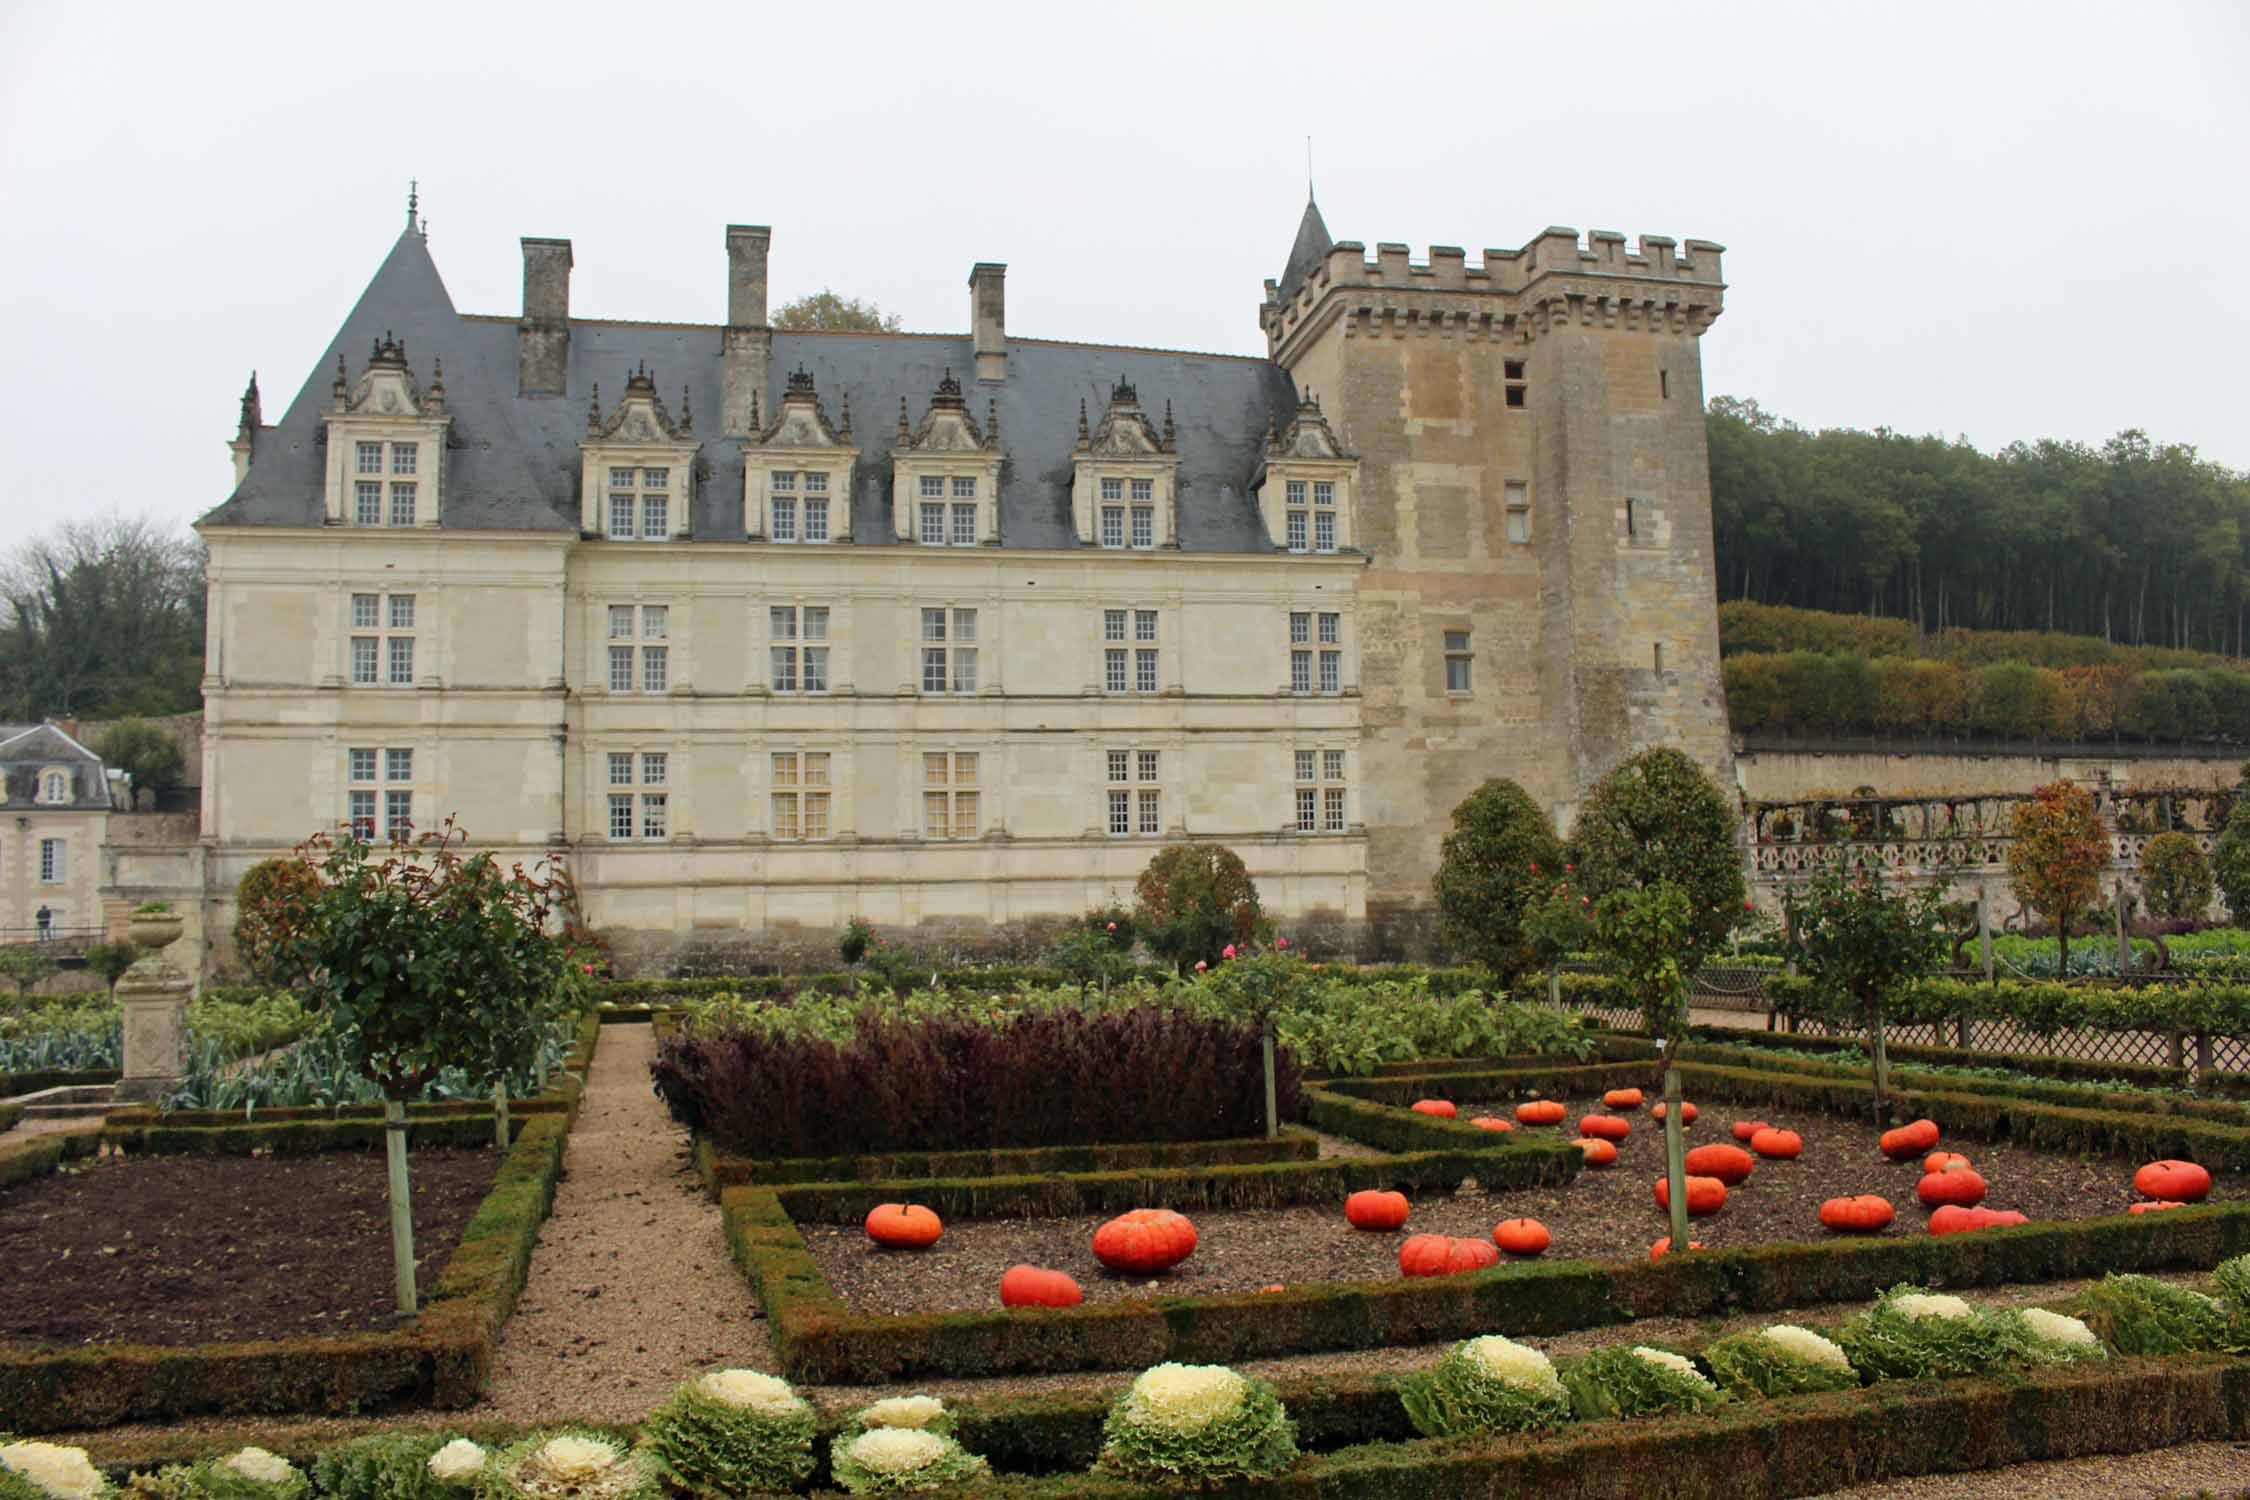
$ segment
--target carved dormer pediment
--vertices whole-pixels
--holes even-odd
[[[339,352],[330,405],[318,437],[325,450],[325,523],[369,527],[429,527],[439,525],[445,479],[444,452],[454,436],[446,401],[442,362],[433,361],[431,379],[425,388],[409,366],[406,342],[387,332],[373,342],[367,363],[355,380]],[[255,384],[245,395],[235,448],[239,473],[246,468],[260,422]]]
[[[1073,453],[1081,457],[1156,457],[1173,453],[1176,444],[1172,415],[1168,402],[1161,434],[1139,404],[1136,388],[1121,378],[1113,387],[1110,402],[1099,423],[1089,433],[1085,403],[1081,402],[1079,437]]]
[[[896,449],[920,453],[971,453],[998,448],[996,408],[988,401],[989,432],[969,413],[960,384],[949,369],[942,378],[919,427],[909,430],[905,397],[901,398],[899,441]]]
[[[605,419],[599,407],[598,386],[589,412],[587,442],[637,444],[658,444],[692,440],[692,415],[684,386],[681,418],[676,421],[658,394],[654,378],[643,364],[628,377],[623,397]]]
[[[347,373],[343,357],[339,354],[338,373],[332,388],[335,411],[340,414],[408,418],[442,415],[442,375],[437,382],[437,410],[432,410],[407,361],[405,341],[386,334],[374,343],[367,366],[347,390]]]
[[[949,368],[938,384],[919,428],[910,428],[907,403],[902,396],[897,437],[892,451],[893,523],[899,540],[920,545],[951,546],[997,545],[1000,541],[998,500],[1003,462],[996,404],[988,399],[985,423],[981,427],[969,411],[959,382]]]
[[[753,435],[745,441],[752,445],[770,447],[835,448],[851,446],[849,398],[845,398],[840,426],[831,424],[819,399],[813,375],[801,368],[788,377],[781,408],[771,423],[760,428],[755,420],[756,400],[753,396]]]
[[[1356,458],[1347,451],[1325,418],[1315,397],[1308,391],[1303,398],[1289,424],[1276,434],[1269,429],[1268,458],[1320,459],[1335,460]]]

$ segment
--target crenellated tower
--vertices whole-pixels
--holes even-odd
[[[1359,591],[1370,919],[1399,946],[1415,946],[1450,809],[1488,776],[1516,778],[1568,828],[1589,783],[1634,750],[1659,743],[1684,749],[1733,785],[1719,660],[1699,339],[1723,308],[1720,245],[1549,228],[1518,250],[1486,249],[1477,265],[1459,247],[1435,246],[1418,265],[1405,245],[1334,242],[1310,203],[1280,279],[1267,281],[1261,319],[1271,354],[1301,393],[1313,389],[1343,440],[1358,453],[1357,544],[1370,558]]]

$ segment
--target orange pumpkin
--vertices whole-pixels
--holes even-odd
[[[1618,1159],[1618,1149],[1612,1141],[1581,1137],[1574,1142],[1581,1148],[1585,1166],[1601,1167],[1614,1165]]]
[[[1693,1103],[1683,1102],[1681,1118],[1683,1126],[1692,1124],[1697,1120],[1699,1112]],[[1667,1108],[1665,1103],[1659,1102],[1652,1107],[1651,1112],[1653,1119],[1662,1120],[1666,1118]]]
[[[1879,1150],[1892,1160],[1903,1161],[1930,1151],[1939,1140],[1939,1129],[1935,1123],[1926,1119],[1919,1119],[1907,1125],[1886,1132],[1879,1138]]]
[[[1286,1288],[1283,1284],[1268,1284],[1258,1289],[1260,1294],[1284,1292]]]
[[[1688,1173],[1715,1178],[1729,1186],[1737,1186],[1750,1176],[1755,1166],[1755,1158],[1739,1147],[1722,1143],[1716,1143],[1693,1148],[1684,1154],[1684,1167]]]
[[[1752,1141],[1758,1132],[1771,1128],[1766,1121],[1736,1121],[1731,1127],[1731,1133],[1735,1139],[1746,1143]]]
[[[1514,1111],[1516,1119],[1521,1123],[1540,1126],[1557,1124],[1565,1117],[1566,1109],[1560,1102],[1551,1100],[1536,1100],[1519,1105]]]
[[[1629,1136],[1631,1129],[1629,1121],[1615,1115],[1588,1114],[1581,1117],[1578,1126],[1580,1136],[1598,1138],[1611,1141],[1622,1141]]]
[[[1818,1213],[1819,1221],[1824,1228],[1841,1233],[1875,1233],[1894,1222],[1895,1213],[1890,1203],[1876,1194],[1831,1198],[1822,1204]]]
[[[1395,1191],[1364,1190],[1348,1195],[1345,1205],[1346,1221],[1355,1229],[1386,1232],[1396,1230],[1406,1222],[1410,1209],[1409,1202],[1403,1193]]]
[[[1929,1233],[1935,1236],[2029,1223],[2022,1213],[1956,1205],[1946,1205],[1935,1209],[1929,1221]]]
[[[1649,1256],[1651,1262],[1661,1259],[1670,1253],[1671,1244],[1670,1236],[1658,1240],[1652,1245]],[[1703,1243],[1690,1240],[1687,1247],[1690,1252],[1707,1249]]]
[[[1457,1107],[1452,1101],[1436,1099],[1423,1099],[1415,1102],[1409,1107],[1415,1112],[1441,1118],[1453,1118],[1457,1116]]]
[[[1925,1206],[1954,1205],[1970,1208],[1980,1203],[1987,1194],[1987,1184],[1980,1174],[1964,1165],[1922,1175],[1917,1186],[1917,1196]]]
[[[1501,1222],[1493,1231],[1494,1240],[1501,1250],[1515,1256],[1537,1256],[1551,1245],[1551,1233],[1539,1220],[1526,1218],[1518,1218]]]
[[[1083,1299],[1082,1291],[1074,1279],[1062,1272],[1020,1263],[1004,1273],[1000,1283],[1000,1296],[1003,1307],[1069,1307],[1079,1305]]]
[[[1493,1131],[1511,1131],[1515,1128],[1512,1122],[1488,1116],[1473,1117],[1469,1123],[1474,1126]]]
[[[2191,1206],[2185,1202],[2179,1201],[2144,1201],[2130,1205],[2127,1212],[2133,1216],[2151,1212],[2181,1208]]]
[[[1603,1096],[1603,1103],[1607,1108],[1615,1110],[1629,1110],[1637,1108],[1642,1104],[1644,1098],[1643,1091],[1637,1088],[1626,1088],[1607,1091]]]
[[[1723,1209],[1727,1196],[1727,1187],[1718,1178],[1705,1175],[1691,1175],[1686,1177],[1687,1213],[1692,1217],[1710,1215]],[[1659,1209],[1669,1211],[1669,1185],[1667,1179],[1658,1179],[1654,1185],[1655,1200]]]
[[[1128,1274],[1145,1275],[1164,1271],[1186,1259],[1196,1249],[1197,1235],[1192,1222],[1172,1210],[1139,1208],[1104,1223],[1093,1235],[1092,1250],[1107,1269]]]
[[[2212,1188],[2212,1177],[2207,1169],[2193,1162],[2167,1159],[2148,1163],[2136,1172],[2133,1181],[2135,1189],[2145,1197],[2156,1200],[2187,1202],[2200,1202]]]
[[[1491,1242],[1433,1234],[1411,1236],[1400,1248],[1399,1264],[1402,1275],[1412,1277],[1439,1276],[1486,1269],[1498,1263],[1498,1251]]]
[[[1751,1148],[1757,1155],[1771,1159],[1792,1160],[1800,1156],[1803,1149],[1802,1138],[1795,1132],[1768,1127],[1757,1131],[1750,1139]]]
[[[938,1215],[924,1205],[880,1204],[865,1217],[864,1226],[866,1234],[879,1245],[888,1248],[924,1248],[936,1242],[942,1234],[942,1225]]]

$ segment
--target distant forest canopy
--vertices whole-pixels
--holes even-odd
[[[41,718],[112,718],[171,715],[200,709],[204,651],[204,548],[195,535],[171,531],[147,519],[114,515],[88,520],[67,520],[0,561],[0,721],[37,723]]]
[[[2122,432],[2098,448],[2054,439],[2012,444],[1993,455],[1944,438],[1851,429],[1810,431],[1791,425],[1746,399],[1719,396],[1708,404],[1718,597],[1902,619],[1934,632],[1952,627],[2069,633],[2111,642],[2184,648],[2242,656],[2250,624],[2250,476],[2201,459],[2190,445],[2158,445],[2137,429]]]

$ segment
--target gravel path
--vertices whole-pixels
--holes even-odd
[[[583,1107],[569,1138],[553,1213],[541,1230],[525,1291],[501,1338],[489,1396],[472,1415],[497,1420],[535,1421],[563,1415],[599,1419],[636,1420],[684,1379],[721,1363],[771,1368],[774,1361],[759,1307],[725,1249],[719,1212],[691,1168],[686,1135],[674,1126],[650,1088],[653,1030],[645,1024],[605,1026],[588,1078]]]

